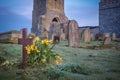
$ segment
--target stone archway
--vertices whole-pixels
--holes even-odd
[[[49,31],[50,29],[49,34],[49,39],[51,39],[55,41],[55,40],[59,41],[60,33],[60,21],[58,17],[54,17],[51,22],[50,27]],[[57,38],[57,39],[56,40],[56,38]]]
[[[59,22],[59,18],[56,17],[52,19],[52,22]]]

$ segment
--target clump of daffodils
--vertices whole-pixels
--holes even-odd
[[[63,61],[62,57],[57,54],[55,54],[52,50],[54,46],[52,43],[54,42],[51,40],[46,39],[42,40],[38,37],[35,37],[34,41],[33,39],[33,44],[31,45],[27,45],[25,48],[28,55],[28,60],[27,58],[28,64],[32,65],[40,63],[44,64],[49,63],[50,63],[50,59],[53,58],[54,60],[54,64],[58,65],[59,64]]]
[[[63,60],[61,56],[57,55],[55,57],[56,59],[55,64],[57,65],[61,63],[62,61],[63,63]]]

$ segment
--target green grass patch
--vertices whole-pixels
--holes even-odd
[[[80,46],[89,46],[94,47],[94,46],[106,47],[103,49],[98,50],[94,49],[76,48],[68,47],[68,41],[62,41],[54,47],[53,51],[61,56],[63,56],[62,57],[64,61],[59,65],[48,65],[47,67],[39,65],[37,65],[33,67],[28,67],[24,70],[20,68],[20,67],[22,60],[22,46],[15,44],[0,44],[0,59],[1,63],[0,65],[4,63],[5,62],[7,64],[4,66],[0,66],[0,80],[120,80],[120,63],[119,65],[120,58],[120,54],[119,49],[120,43],[118,42],[113,42],[108,46],[101,46],[103,42],[101,41],[93,41],[89,43],[85,43],[82,41],[80,41]],[[92,57],[90,56],[91,54],[92,56]],[[9,61],[7,62],[4,61]],[[116,48],[117,46],[117,50]]]

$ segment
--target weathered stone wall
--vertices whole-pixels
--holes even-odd
[[[32,19],[32,27],[31,31],[37,35],[39,36],[43,34],[42,33],[45,31],[43,30],[47,30],[49,33],[50,27],[50,25],[53,21],[54,19],[58,20],[56,22],[60,23],[58,24],[64,23],[68,21],[68,19],[65,15],[64,10],[64,0],[34,0],[34,5]]]
[[[31,32],[35,33],[36,34],[37,34],[40,27],[39,23],[42,23],[41,16],[42,14],[43,16],[46,12],[46,0],[34,0],[33,6],[32,17],[32,25]]]
[[[10,34],[6,34],[4,35],[0,35],[0,39],[7,39],[12,37],[12,35]]]
[[[120,37],[120,0],[101,0],[99,6],[99,20],[100,32],[103,33],[109,32],[110,34],[115,33],[116,33],[117,37]]]
[[[22,33],[23,32],[14,30],[12,31],[0,33],[0,43],[18,43],[18,38],[21,38],[22,37]]]
[[[47,11],[51,10],[56,11],[60,13],[64,13],[64,0],[47,0],[46,3],[47,1],[46,7]]]
[[[21,31],[8,31],[10,32],[6,32],[0,33],[0,39],[8,39],[16,37],[17,38],[21,38],[22,36],[22,35]]]

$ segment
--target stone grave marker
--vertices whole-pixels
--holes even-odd
[[[78,47],[79,45],[79,36],[78,27],[78,23],[74,20],[70,20],[68,24],[68,38],[69,36],[68,41],[69,46],[74,47]]]
[[[104,38],[106,38],[110,37],[110,33],[105,33],[104,36]]]
[[[116,34],[114,33],[112,33],[112,40],[116,40]]]
[[[95,37],[93,33],[91,33],[91,40],[94,41],[95,39]]]
[[[110,44],[111,40],[111,38],[109,37],[105,39],[104,44],[105,45]]]
[[[60,36],[60,40],[65,40],[65,33],[62,33]]]
[[[22,67],[24,70],[27,66],[27,53],[25,49],[25,46],[33,44],[32,43],[32,39],[28,38],[27,37],[27,28],[23,28],[25,29],[22,29],[22,38],[19,38],[18,40],[18,44],[21,44],[22,46],[22,55],[23,53],[22,57],[23,55],[23,60]]]
[[[91,41],[91,36],[90,29],[88,28],[86,28],[83,33],[83,38],[84,42],[88,42],[87,43]]]
[[[60,40],[65,40],[65,34],[63,30],[63,28],[61,28],[60,31]]]

